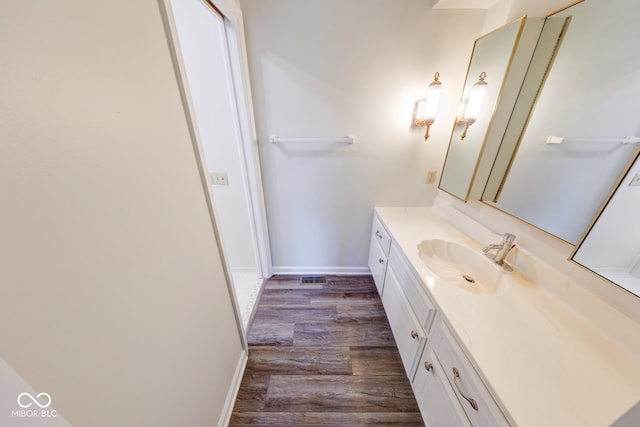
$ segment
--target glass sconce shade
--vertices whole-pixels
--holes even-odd
[[[479,77],[479,79],[473,86],[468,100],[464,109],[464,112],[459,122],[466,127],[461,135],[461,139],[465,138],[469,127],[476,121],[481,111],[482,104],[485,96],[488,84],[485,80],[486,76],[486,72],[482,72]]]
[[[426,126],[426,130],[424,138],[426,141],[429,136],[429,129],[435,120],[439,107],[442,83],[439,80],[439,74],[437,71],[434,76],[434,80],[428,87],[425,98],[417,100],[415,106],[413,114],[413,124],[416,126]]]

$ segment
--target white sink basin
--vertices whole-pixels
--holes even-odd
[[[476,251],[458,243],[437,239],[423,241],[418,245],[419,255],[425,266],[441,279],[445,283],[449,283],[471,293],[482,294],[495,294],[505,291],[507,286],[505,274],[501,267],[492,262],[480,250]]]

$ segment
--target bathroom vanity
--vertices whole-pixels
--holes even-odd
[[[406,371],[427,426],[610,426],[640,402],[640,358],[628,348],[565,304],[547,289],[551,286],[572,287],[569,279],[542,263],[522,248],[513,249],[506,260],[514,266],[514,272],[507,271],[483,255],[481,246],[500,242],[501,236],[494,234],[453,208],[440,206],[427,208],[376,208],[373,220],[369,262]],[[638,325],[595,298],[585,310],[609,311],[610,327],[632,339],[639,339]]]

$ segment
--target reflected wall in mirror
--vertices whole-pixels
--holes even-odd
[[[492,163],[498,149],[537,42],[544,22],[543,18],[530,18],[524,17],[492,32],[476,40],[467,73],[458,118],[453,128],[441,178],[439,188],[463,200],[479,200],[490,172]],[[481,102],[475,102],[474,89],[481,88],[485,91]]]
[[[507,177],[512,160],[519,146],[521,136],[529,118],[538,95],[561,43],[564,34],[570,22],[570,18],[550,17],[545,20],[543,29],[519,93],[497,154],[493,164],[487,184],[482,195],[482,200],[496,201]]]
[[[640,205],[640,156],[636,156],[635,161],[621,181],[614,193],[600,213],[587,234],[573,255],[572,260],[578,263],[636,295],[640,297],[640,228],[637,223],[639,217],[638,212]]]
[[[619,140],[627,136],[640,134],[640,117],[635,106],[640,98],[640,56],[635,54],[640,46],[640,25],[636,24],[640,12],[640,3],[626,0],[585,0],[553,16],[553,18],[572,17],[563,40],[525,129],[515,129],[520,135],[519,147],[494,206],[558,237],[573,244],[577,243],[638,147],[637,143],[624,143]],[[549,135],[564,137],[562,144],[546,144]],[[493,200],[494,194],[487,194],[483,199]]]

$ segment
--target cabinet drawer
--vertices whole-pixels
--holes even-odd
[[[372,235],[370,242],[368,266],[373,277],[379,295],[383,296],[383,288],[387,266],[387,257],[383,252],[379,244],[375,235]]]
[[[391,242],[391,238],[385,227],[382,224],[378,217],[374,213],[372,229],[372,234],[373,238],[377,241],[384,254],[388,257]]]
[[[443,368],[451,386],[471,423],[475,427],[506,427],[510,425],[507,421],[480,378],[444,322],[439,322],[433,338],[433,351]]]
[[[471,427],[470,423],[446,377],[444,370],[435,356],[432,349],[428,348],[424,353],[417,366],[414,380],[412,385],[415,396],[425,423],[426,427]]]
[[[424,347],[426,340],[426,335],[418,320],[414,315],[403,292],[400,287],[393,269],[389,266],[386,273],[384,292],[382,296],[382,300],[387,317],[390,325],[406,372],[410,380],[412,379],[415,371],[415,367]]]
[[[400,285],[411,307],[425,331],[429,334],[434,321],[437,310],[435,305],[423,289],[424,286],[419,278],[415,277],[413,270],[402,254],[402,252],[395,243],[392,243],[389,258],[389,264],[393,267]]]

